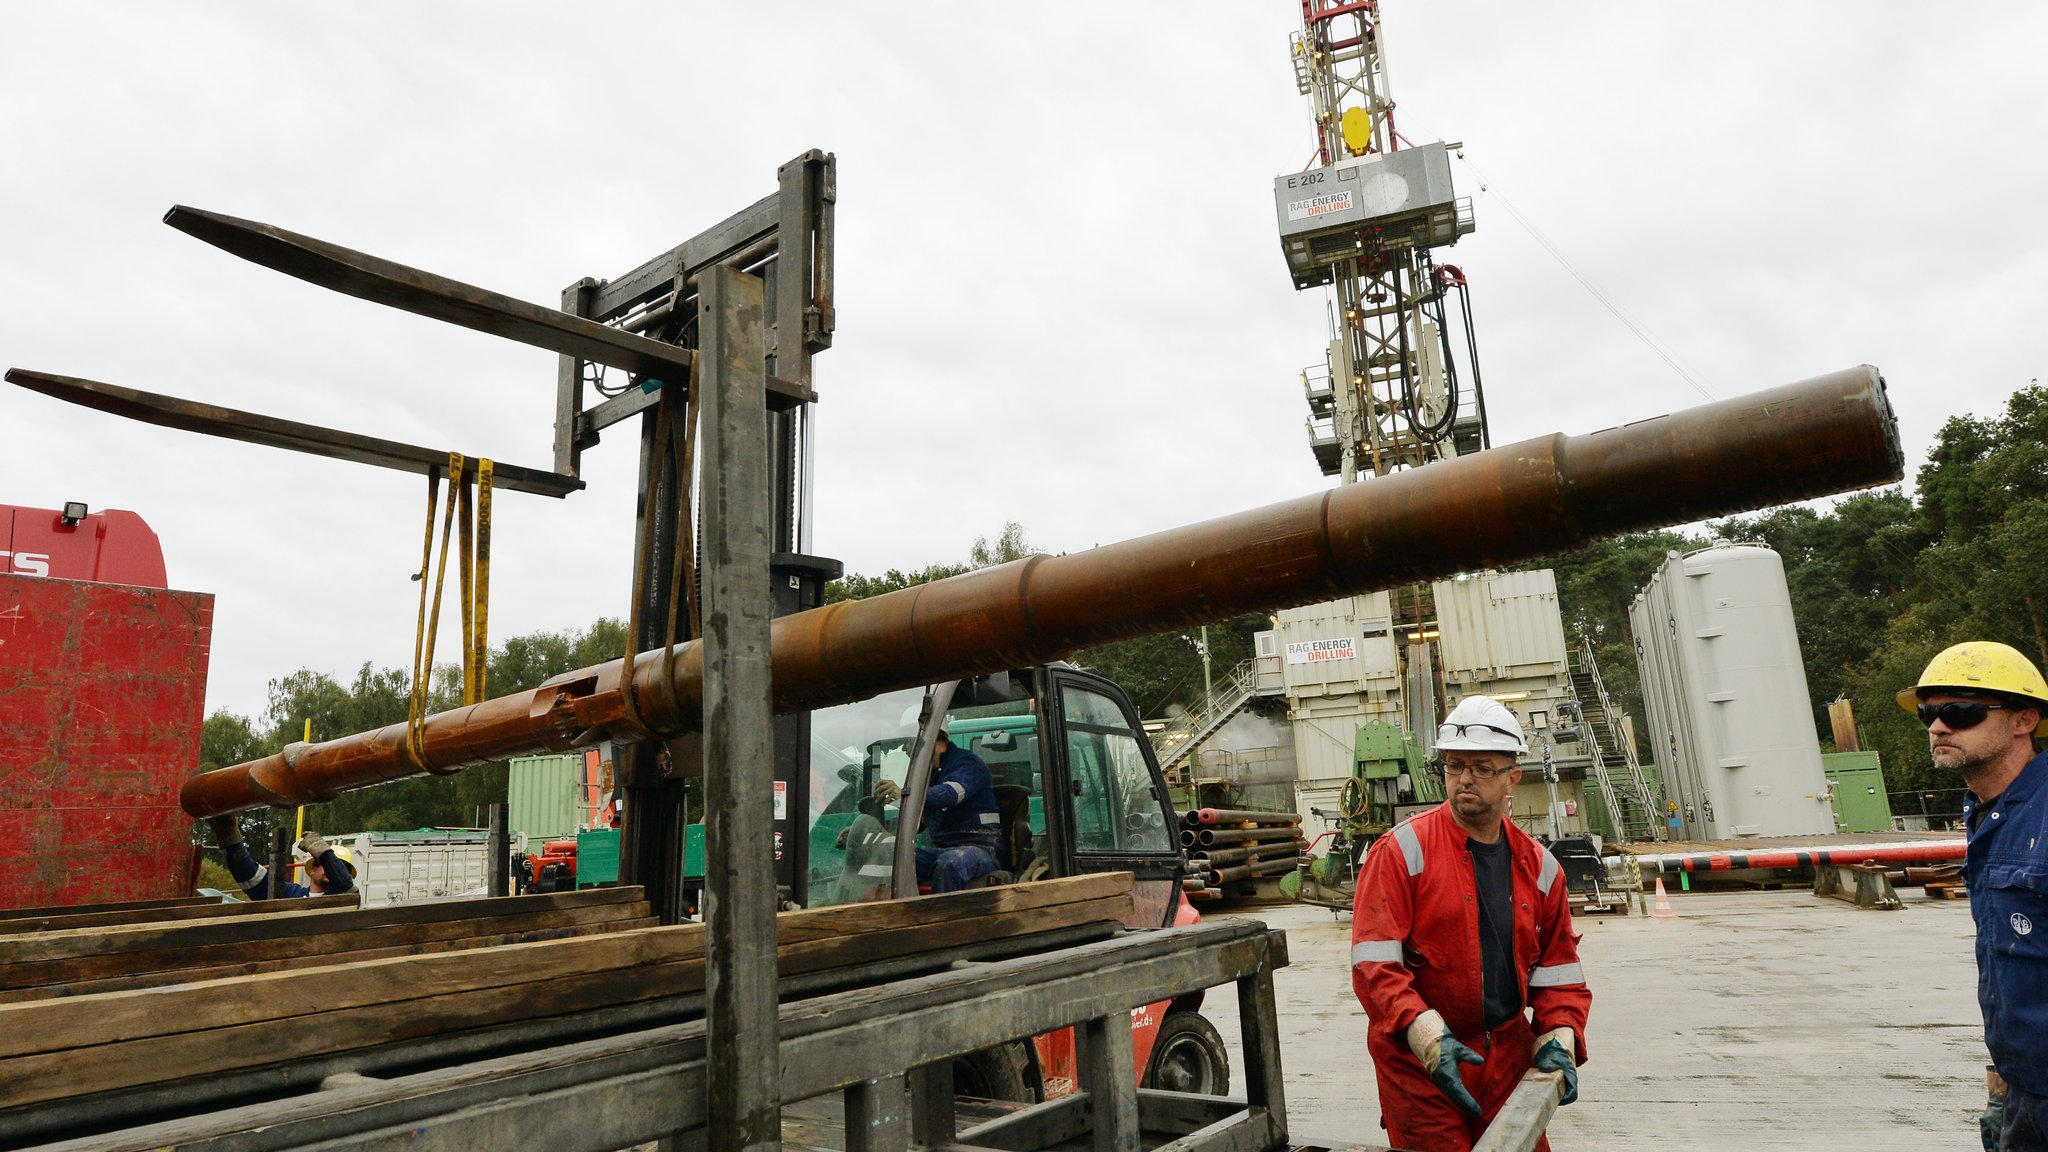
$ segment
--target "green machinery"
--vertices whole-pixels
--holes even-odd
[[[1374,720],[1360,726],[1355,735],[1353,773],[1340,792],[1337,811],[1310,809],[1331,825],[1324,851],[1282,883],[1282,891],[1300,901],[1348,910],[1352,905],[1357,867],[1367,847],[1414,808],[1430,806],[1443,800],[1442,782],[1428,766],[1424,753],[1402,728]]]

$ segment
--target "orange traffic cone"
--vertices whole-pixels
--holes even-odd
[[[1676,917],[1660,875],[1655,881],[1654,899],[1652,917],[1659,919],[1670,919]]]

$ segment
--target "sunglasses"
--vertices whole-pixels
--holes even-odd
[[[1445,723],[1440,726],[1438,737],[1439,741],[1463,737],[1467,731],[1474,729],[1486,730],[1519,741],[1521,738],[1519,734],[1493,725],[1481,723],[1456,724]]]
[[[1986,719],[1990,711],[2003,709],[2005,705],[1983,702],[1949,702],[1937,705],[1922,703],[1916,708],[1916,714],[1923,726],[1930,727],[1938,720],[1951,730],[1959,731],[1977,726]]]

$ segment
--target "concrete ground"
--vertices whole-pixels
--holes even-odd
[[[1984,1105],[1984,1049],[1975,991],[1972,926],[1966,901],[1934,901],[1904,889],[1902,911],[1865,910],[1796,891],[1671,894],[1677,920],[1591,915],[1574,921],[1594,1001],[1578,1103],[1560,1110],[1549,1131],[1555,1148],[1766,1150],[1911,1150],[1979,1147],[1975,1118]],[[1288,931],[1291,965],[1276,975],[1291,1129],[1298,1135],[1373,1144],[1384,1139],[1365,1040],[1366,1021],[1348,983],[1349,917],[1296,904],[1241,912]],[[1232,1047],[1233,1071],[1242,1068],[1232,990],[1217,989],[1204,1009]]]

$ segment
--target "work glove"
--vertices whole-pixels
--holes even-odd
[[[884,805],[894,804],[901,798],[902,792],[901,786],[890,780],[884,779],[876,784],[873,795]]]
[[[1428,1010],[1414,1020],[1407,1031],[1407,1040],[1412,1051],[1443,1094],[1462,1111],[1474,1116],[1482,1115],[1482,1109],[1461,1080],[1459,1064],[1484,1064],[1484,1057],[1453,1037],[1440,1014],[1434,1010]]]
[[[1575,1061],[1576,1039],[1570,1027],[1559,1027],[1543,1034],[1535,1039],[1531,1066],[1538,1071],[1563,1073],[1563,1092],[1559,1101],[1560,1106],[1576,1102],[1578,1078]]]
[[[303,835],[297,843],[297,847],[311,858],[316,860],[330,849],[330,845],[316,832],[308,832]]]
[[[218,846],[224,850],[244,841],[236,817],[232,815],[210,817],[207,822],[213,832]]]

